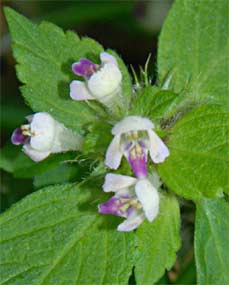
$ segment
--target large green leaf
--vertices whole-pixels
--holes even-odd
[[[75,33],[71,32],[64,33],[59,27],[47,22],[42,22],[39,26],[34,24],[13,10],[5,7],[5,12],[9,27],[13,43],[13,53],[18,63],[17,68],[17,76],[24,85],[21,89],[24,97],[34,111],[45,111],[50,113],[57,119],[69,127],[76,128],[85,123],[93,119],[94,117],[88,106],[84,103],[73,101],[69,95],[69,83],[73,78],[71,68],[72,63],[87,55],[96,56],[103,49],[100,45],[91,39],[85,38],[81,40]]]
[[[137,232],[138,249],[139,257],[135,268],[135,272],[137,284],[151,285],[159,279],[163,274],[166,269],[170,269],[174,263],[176,258],[176,252],[180,246],[180,242],[179,229],[180,223],[179,206],[177,201],[175,197],[171,196],[167,196],[161,195],[160,207],[160,211],[159,215],[156,219],[152,224],[148,223],[144,223]]]
[[[92,60],[99,61],[99,53],[103,50],[102,46],[95,41],[89,38],[84,38],[80,39],[75,33],[71,32],[64,33],[59,27],[47,22],[43,22],[39,25],[35,25],[25,18],[11,9],[6,7],[5,11],[13,43],[13,53],[18,63],[17,68],[17,74],[20,81],[24,84],[21,89],[23,95],[28,103],[34,111],[45,111],[50,113],[58,120],[62,122],[68,127],[78,130],[82,128],[83,125],[96,120],[99,114],[104,115],[103,109],[97,104],[93,102],[88,105],[84,102],[77,102],[71,99],[69,95],[69,85],[72,79],[76,79],[71,70],[71,64],[84,56]],[[126,98],[130,97],[130,91],[131,89],[129,76],[123,63],[120,58],[116,55],[120,65],[120,68],[123,73],[123,93]]]
[[[195,229],[195,254],[197,270],[197,279],[199,285],[225,285],[229,284],[229,276],[228,272],[229,264],[229,254],[228,256],[229,248],[229,204],[222,199],[217,199],[213,200],[209,199],[205,199],[197,203],[197,209]]]
[[[175,126],[170,130],[171,134],[168,144],[169,149],[171,153],[164,163],[159,166],[159,173],[166,184],[176,193],[189,199],[194,199],[203,195],[212,197],[213,196],[222,195],[223,191],[229,194],[229,111],[227,107],[220,105],[206,105],[198,108],[190,112],[177,122]]]
[[[179,94],[182,91],[189,97],[199,102],[199,100],[213,100],[229,102],[228,86],[229,70],[228,66],[229,54],[228,35],[229,31],[228,24],[228,0],[220,0],[216,1],[208,0],[198,0],[194,1],[186,0],[177,0],[173,6],[165,23],[159,41],[158,64],[158,68],[160,83],[169,75],[171,79],[169,87]]]
[[[0,220],[1,228],[1,240],[0,244],[1,258],[1,284],[37,284],[69,284],[85,285],[98,284],[126,284],[133,266],[134,242],[134,233],[122,233],[115,231],[119,219],[108,216],[97,215],[97,204],[102,201],[100,196],[93,194],[98,192],[103,196],[102,191],[94,191],[74,185],[58,186],[46,188],[31,195],[24,199],[2,215]]]

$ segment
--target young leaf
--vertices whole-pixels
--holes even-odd
[[[199,285],[209,285],[216,284],[225,285],[229,284],[229,276],[228,272],[229,264],[229,223],[228,225],[229,217],[229,204],[222,199],[205,199],[197,202],[197,208],[195,230],[195,254],[197,270],[197,279]]]
[[[131,111],[131,115],[134,115],[145,116],[151,119],[154,123],[159,124],[162,118],[166,117],[165,116],[169,111],[174,102],[174,100],[178,97],[177,94],[167,90],[162,90],[156,86],[147,86],[141,93],[139,92],[136,97],[133,103],[133,105]]]
[[[102,216],[97,214],[97,205],[101,200],[101,196],[96,197],[92,190],[90,191],[85,187],[73,185],[69,185],[49,187],[28,196],[2,215],[0,220],[1,228],[1,240],[0,244],[1,256],[1,280],[0,284],[46,284],[127,284],[133,265],[134,241],[134,237],[133,233],[121,233],[116,231],[117,222],[117,218]]]
[[[179,195],[189,199],[194,199],[203,196],[213,197],[214,196],[221,196],[223,192],[229,193],[229,112],[227,106],[217,105],[204,105],[190,112],[177,122],[175,126],[171,130],[171,135],[168,143],[168,147],[171,153],[164,163],[159,165],[158,169],[161,176],[165,183],[174,191]]]
[[[137,284],[151,285],[161,277],[166,269],[170,269],[174,263],[176,258],[176,252],[180,246],[180,240],[179,229],[180,223],[179,206],[175,197],[169,196],[161,195],[160,207],[160,211],[159,215],[153,223],[145,223],[139,228],[137,232],[138,254],[137,264],[135,266],[135,273]]]
[[[215,1],[207,0],[204,1],[200,0],[195,1],[177,0],[173,6],[165,23],[159,41],[158,64],[159,80],[162,83],[168,75],[172,77],[169,87],[177,93],[184,91],[186,95],[198,101],[203,99],[207,101],[212,100],[229,102],[228,93],[228,79],[229,75],[228,62],[229,58],[228,31],[228,0]]]
[[[160,91],[160,89],[156,86],[147,86],[145,89],[138,92],[136,92],[136,96],[133,101],[133,105],[131,109],[131,115],[146,116],[147,116],[150,114],[151,108],[151,102],[152,102],[154,98],[156,93]]]

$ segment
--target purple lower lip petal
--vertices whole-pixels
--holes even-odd
[[[123,210],[123,206],[125,209],[125,201],[122,200],[126,200],[126,203],[128,203],[129,198],[123,198],[113,197],[108,200],[108,201],[104,203],[99,205],[99,213],[104,214],[109,214],[117,216],[124,217],[126,218],[128,215],[128,208],[130,207],[127,207],[127,209]]]
[[[86,78],[90,77],[97,69],[97,65],[92,62],[89,60],[85,58],[81,58],[79,62],[74,63],[72,66],[72,71],[77,75],[82,76]]]
[[[134,158],[136,159],[131,158],[131,156],[129,156],[128,161],[136,177],[140,178],[144,178],[147,177],[147,160],[145,156]]]
[[[25,143],[26,139],[27,141],[27,136],[23,135],[21,128],[16,128],[18,129],[15,129],[11,137],[11,142],[15,145],[19,145]]]

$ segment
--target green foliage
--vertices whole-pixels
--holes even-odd
[[[24,199],[2,215],[0,223],[1,227],[1,284],[105,284],[126,284],[133,266],[134,242],[134,233],[120,233],[115,230],[117,225],[117,218],[101,216],[97,214],[97,205],[103,196],[101,191],[97,191],[90,185],[90,192],[86,187],[73,185],[49,187],[35,193]]]
[[[170,269],[174,263],[176,258],[176,252],[180,246],[180,234],[179,232],[180,224],[179,205],[175,197],[168,195],[161,195],[160,206],[160,214],[152,224],[146,222],[141,226],[137,232],[138,250],[138,258],[135,270],[137,284],[151,285],[161,277],[166,269]]]
[[[209,285],[216,284],[225,285],[229,284],[229,277],[228,273],[229,263],[229,254],[228,256],[229,248],[229,204],[222,199],[205,199],[197,202],[197,209],[195,229],[195,251],[198,285]]]
[[[46,171],[39,174],[35,175],[33,183],[35,188],[38,189],[42,187],[48,186],[50,185],[71,182],[81,181],[83,179],[81,178],[86,178],[87,172],[85,171],[86,169],[81,168],[80,169],[79,164],[74,163],[70,163],[62,161],[62,163],[59,163],[59,165],[55,167],[49,167]]]
[[[62,30],[50,23],[44,22],[38,26],[33,24],[25,18],[7,7],[5,11],[13,43],[13,49],[14,55],[18,63],[17,67],[17,76],[24,85],[21,89],[24,97],[34,111],[47,111],[57,119],[62,122],[67,126],[73,128],[79,128],[81,124],[89,121],[95,118],[90,111],[86,104],[79,102],[73,102],[69,96],[69,83],[72,78],[71,73],[71,64],[87,54],[97,55],[103,49],[100,45],[93,41],[85,38],[81,41],[76,34],[69,32],[64,34]]]
[[[168,144],[171,154],[165,162],[158,167],[159,172],[166,185],[178,194],[189,199],[194,199],[203,196],[220,196],[224,192],[229,193],[229,131],[229,113],[227,107],[220,105],[206,105],[198,108],[190,112],[178,121],[170,131],[171,135],[169,139]]]
[[[227,9],[227,1],[187,1],[176,1],[171,10],[160,35],[158,61],[159,78],[161,83],[166,77],[170,77],[169,88],[180,94],[181,102],[184,109],[173,118],[167,125],[176,123],[177,117],[188,111],[184,108],[190,108],[192,102],[196,103],[217,101],[220,105],[208,105],[200,107],[181,118],[174,126],[169,129],[171,136],[168,143],[171,155],[163,165],[159,166],[159,171],[166,184],[178,194],[190,199],[194,199],[201,196],[214,196],[221,195],[223,191],[228,193],[229,189],[228,165],[229,157],[228,147],[229,141],[229,110],[227,105],[229,101],[227,84],[229,73],[227,66],[228,58],[228,52]]]
[[[0,182],[0,187],[1,191],[0,192],[0,212],[2,212],[9,208],[12,204],[16,203],[16,202],[32,192],[33,192],[33,184],[31,179],[16,179],[16,178],[12,176],[12,174],[1,171],[0,173],[1,177]]]
[[[117,224],[121,219],[108,216],[101,216],[97,214],[97,204],[105,200],[106,195],[99,191],[91,185],[85,186],[78,186],[74,184],[69,184],[45,188],[25,198],[1,216],[0,224],[2,228],[0,247],[1,251],[1,284],[61,284],[61,282],[71,284],[126,284],[133,266],[135,265],[136,277],[139,283],[150,284],[158,279],[166,268],[170,268],[175,257],[175,253],[180,244],[179,235],[179,209],[176,199],[171,196],[162,195],[160,214],[153,224],[145,223],[137,233],[137,241],[134,233],[121,233],[116,231]],[[136,259],[136,245],[137,247],[137,262]],[[145,271],[145,265],[149,270]],[[157,258],[160,252],[160,259]]]
[[[76,157],[76,153],[70,152],[66,153],[62,153],[49,156],[46,160],[37,163],[33,161],[27,156],[23,153],[20,146],[15,146],[11,144],[7,144],[0,152],[0,169],[2,169],[13,174],[17,178],[31,178],[35,175],[41,174],[48,170],[50,170],[56,167],[60,164],[70,160],[74,160]]]
[[[177,93],[184,92],[186,96],[197,101],[207,101],[211,100],[229,103],[228,92],[228,62],[229,58],[228,31],[228,0],[213,1],[209,0],[201,1],[203,0],[192,1],[186,0],[178,1],[174,4],[164,25],[160,37],[158,55],[158,67],[160,83],[171,72],[171,81],[168,87]]]
[[[85,138],[85,140],[83,146],[83,152],[92,156],[96,156],[93,158],[97,159],[104,160],[104,154],[106,150],[109,145],[112,138],[111,131],[111,125],[106,122],[102,121],[101,121],[93,123],[89,127],[89,132]]]
[[[36,187],[82,180],[87,176],[87,182],[49,187],[30,195],[2,215],[0,222],[2,226],[1,241],[1,284],[126,284],[134,266],[136,283],[150,285],[158,280],[166,269],[170,269],[174,262],[180,243],[179,232],[180,220],[178,203],[175,197],[167,193],[161,195],[160,211],[159,215],[152,224],[146,222],[134,233],[120,233],[115,230],[121,218],[106,216],[102,216],[97,213],[97,205],[108,198],[100,189],[106,170],[103,162],[106,149],[112,138],[110,131],[113,124],[127,114],[145,116],[153,120],[159,132],[163,137],[171,153],[164,163],[158,165],[158,171],[167,188],[186,198],[196,201],[197,207],[195,243],[196,259],[199,284],[227,284],[229,280],[226,274],[229,263],[227,253],[229,230],[227,223],[229,216],[228,205],[224,200],[217,198],[223,196],[223,192],[229,194],[229,125],[228,90],[227,1],[198,1],[177,0],[171,10],[160,37],[158,61],[159,82],[161,87],[149,86],[147,73],[144,78],[146,87],[132,94],[131,80],[126,66],[116,53],[111,51],[117,58],[123,77],[123,107],[117,117],[107,113],[100,103],[75,102],[69,96],[69,82],[75,78],[71,71],[71,64],[84,56],[99,63],[99,53],[104,50],[98,43],[88,38],[79,38],[75,33],[69,32],[65,33],[59,28],[52,24],[44,22],[39,25],[35,25],[9,8],[5,10],[13,42],[13,52],[18,63],[17,74],[20,81],[24,84],[21,89],[24,97],[34,111],[47,111],[68,127],[86,134],[82,156],[90,161],[84,170],[82,166],[69,165],[63,162],[76,159],[76,153],[53,155],[43,162],[36,164],[12,147],[4,149],[1,154],[1,168],[12,173],[16,177],[35,177],[34,182]],[[130,167],[124,160],[117,173],[126,174],[130,173]],[[95,161],[91,176],[88,166]],[[218,197],[214,200],[205,199],[200,200],[204,197]],[[193,277],[193,267],[190,267],[190,271]]]
[[[16,172],[18,168],[27,169],[27,170],[32,166],[36,164],[27,156],[21,151],[20,147],[12,145],[11,143],[7,144],[0,150],[0,169],[2,169],[6,171],[11,173]]]
[[[24,84],[21,89],[23,95],[28,103],[34,111],[45,111],[53,115],[56,119],[73,129],[82,131],[82,126],[90,122],[97,120],[99,114],[103,115],[104,111],[98,104],[93,102],[88,105],[84,102],[77,102],[71,99],[69,95],[69,85],[72,79],[76,79],[71,70],[71,64],[79,60],[80,58],[85,57],[98,61],[99,53],[104,50],[98,43],[89,38],[84,38],[80,39],[75,33],[71,32],[64,33],[59,27],[47,22],[43,22],[39,25],[35,25],[19,14],[9,8],[5,8],[5,12],[9,26],[11,35],[13,42],[13,49],[14,55],[18,63],[17,67],[17,74],[20,81]],[[124,81],[125,93],[130,93],[130,83],[126,82],[130,79],[122,62],[121,71],[124,70]],[[121,58],[117,60],[121,63]]]
[[[131,114],[135,115],[144,116],[149,118],[154,122],[159,123],[164,117],[167,112],[168,112],[177,96],[176,94],[168,90],[162,90],[160,89],[156,86],[150,86],[150,85],[143,89],[141,93],[140,91],[137,95],[133,103],[132,109],[131,110]]]

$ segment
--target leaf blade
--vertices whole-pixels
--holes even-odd
[[[229,228],[228,224],[229,212],[229,204],[222,199],[206,199],[197,202],[197,208],[195,228],[195,254],[197,270],[197,274],[198,284],[202,285],[203,284],[209,285],[210,284],[219,284],[226,285],[229,281],[229,277],[227,273],[229,264],[228,250],[229,238]]]
[[[61,282],[69,284],[88,284],[93,283],[102,284],[110,282],[121,284],[125,284],[128,280],[133,264],[133,250],[134,240],[133,233],[127,234],[118,233],[115,228],[117,225],[117,219],[102,217],[97,214],[97,204],[101,197],[93,197],[90,191],[84,188],[80,189],[76,185],[56,186],[45,188],[27,197],[6,212],[1,217],[1,225],[4,225],[1,237],[1,252],[2,274],[1,285],[8,281],[12,284],[60,284]]]
[[[10,8],[5,8],[5,12],[13,42],[13,53],[18,63],[16,67],[18,78],[24,84],[21,88],[23,96],[35,112],[40,111],[44,111],[48,112],[58,120],[62,122],[68,127],[79,130],[82,125],[96,119],[96,115],[92,111],[87,104],[80,102],[73,101],[69,95],[69,86],[70,82],[73,77],[71,70],[71,64],[88,54],[92,54],[92,56],[97,56],[103,49],[99,44],[92,40],[88,39],[80,41],[77,35],[71,32],[64,33],[60,28],[50,23],[42,22],[39,26],[32,23],[27,19]]]
[[[198,102],[201,100],[208,101],[213,101],[229,103],[228,88],[227,80],[229,72],[227,63],[229,53],[227,12],[228,4],[226,0],[214,2],[210,0],[206,1],[189,1],[184,0],[175,2],[164,25],[159,41],[158,66],[159,80],[162,81],[170,72],[172,76],[170,88],[178,93],[185,92],[186,96],[191,98]]]
[[[179,206],[176,198],[170,195],[170,196],[161,195],[159,216],[156,219],[152,224],[146,223],[141,226],[137,231],[138,253],[138,257],[135,272],[137,284],[143,284],[147,285],[154,284],[163,274],[166,269],[170,269],[174,263],[176,258],[176,251],[179,249],[180,245],[179,229],[180,223]]]
[[[222,195],[223,191],[228,194],[229,188],[229,178],[227,174],[229,170],[228,162],[229,158],[229,115],[228,108],[223,105],[213,105],[208,104],[195,109],[187,114],[177,122],[175,126],[169,130],[171,134],[168,144],[171,153],[167,160],[162,164],[158,168],[160,174],[165,183],[174,191],[179,195],[189,199],[195,199],[203,196],[212,197]]]

